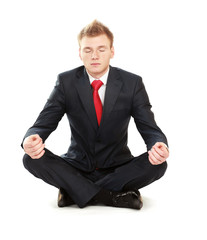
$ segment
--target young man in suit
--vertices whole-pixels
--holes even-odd
[[[34,124],[27,132],[22,143],[25,153],[23,160],[24,165],[33,175],[58,188],[58,206],[62,207],[76,204],[82,208],[89,204],[101,203],[110,206],[140,209],[143,205],[139,189],[157,180],[163,176],[167,167],[166,159],[169,155],[166,137],[156,124],[149,100],[144,86],[141,77],[118,68],[110,67],[110,59],[114,57],[113,35],[109,29],[101,23],[95,20],[81,31],[78,37],[80,47],[79,54],[84,66],[59,74],[55,87],[42,111]],[[67,114],[71,130],[71,142],[67,153],[61,156],[57,156],[45,148],[45,141],[52,131],[54,131],[64,114]],[[127,135],[129,120],[133,117],[137,128],[146,143],[148,151],[137,157],[133,157],[127,145]]]

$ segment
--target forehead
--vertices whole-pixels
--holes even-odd
[[[106,35],[104,34],[102,35],[101,35],[93,37],[89,37],[87,36],[83,37],[81,41],[80,42],[81,48],[90,47],[90,48],[94,47],[93,48],[101,46],[110,46],[110,41]]]

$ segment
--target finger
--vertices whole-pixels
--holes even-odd
[[[26,153],[32,157],[39,154],[39,153],[43,148],[44,150],[45,144],[41,144],[43,143],[41,141],[39,144],[34,147],[25,147],[24,149]]]
[[[30,137],[26,138],[23,144],[23,146],[24,148],[30,150],[28,149],[32,148],[41,142],[42,142],[42,139],[38,136],[40,135],[31,135],[33,136],[28,136]]]
[[[33,135],[28,136],[25,140],[27,140],[29,142],[33,142],[40,137],[39,136],[38,134],[35,134]]]
[[[30,135],[29,138],[31,141],[36,140],[34,139],[39,138],[39,135],[37,134],[32,134],[34,135]]]
[[[159,165],[157,163],[153,161],[153,160],[149,155],[149,159],[148,157],[150,163],[153,165]]]
[[[45,144],[41,143],[43,142],[41,140],[38,144],[31,148],[30,149],[31,153],[35,153],[36,152],[43,147],[44,149]]]
[[[43,150],[45,148],[45,144],[42,144],[34,151],[30,153],[34,156],[35,156],[39,155]]]
[[[39,158],[42,152],[43,150],[44,152],[45,144],[40,144],[39,146],[38,144],[38,149],[37,147],[35,151],[31,151],[30,154],[31,157],[35,159],[35,158]]]
[[[154,155],[152,151],[151,150],[149,154],[151,161],[152,163],[153,161],[154,165],[162,164],[165,160],[165,158],[160,158],[162,157],[158,158]]]
[[[150,157],[149,155],[148,158],[149,162],[153,165],[155,165],[155,164],[151,158]]]
[[[32,138],[31,145],[32,148],[36,146],[41,143],[42,143],[42,140],[39,136],[38,134],[37,136]]]
[[[153,146],[155,146],[159,148],[166,145],[163,144],[165,143],[159,142],[155,142],[157,143]]]
[[[149,160],[151,163],[151,164],[155,165],[159,164],[159,163],[156,158],[155,158],[151,152],[151,151],[148,152],[149,156]]]
[[[150,150],[152,151],[151,152],[153,156],[153,158],[154,156],[156,160],[161,163],[165,160],[164,157],[163,157],[156,152],[154,148]]]
[[[169,157],[169,151],[166,146],[164,146],[160,148],[156,148],[155,146],[155,149],[161,156],[165,158],[165,159]]]
[[[151,150],[154,155],[154,156],[158,159],[164,160],[162,159],[166,156],[164,156],[164,152],[159,148],[155,147],[154,146]]]
[[[155,148],[158,153],[165,158],[167,158],[169,155],[169,151],[167,147],[164,143],[160,142],[158,142],[152,147]]]
[[[35,156],[31,157],[33,159],[38,159],[42,157],[44,155],[45,151],[44,149],[41,153]]]

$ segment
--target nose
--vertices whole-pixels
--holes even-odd
[[[96,59],[100,58],[99,57],[98,52],[97,51],[93,51],[92,54],[92,56],[91,56],[93,60]]]

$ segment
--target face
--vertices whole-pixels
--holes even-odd
[[[110,46],[110,41],[107,36],[103,34],[103,35],[98,36],[94,37],[83,37],[80,43],[79,55],[83,63],[89,74],[95,78],[99,78],[104,75],[107,71],[109,66],[110,60],[114,55],[114,48]]]

